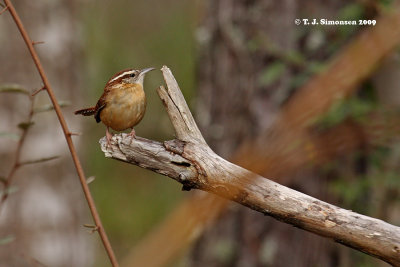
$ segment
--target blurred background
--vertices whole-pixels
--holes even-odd
[[[213,150],[225,158],[280,183],[325,201],[396,225],[400,224],[399,136],[400,78],[400,9],[398,1],[376,0],[341,1],[309,1],[301,3],[292,0],[276,1],[258,0],[180,1],[176,0],[116,1],[20,1],[14,3],[32,39],[46,43],[35,45],[58,99],[64,103],[63,111],[71,130],[83,134],[73,137],[87,176],[96,177],[90,186],[106,231],[119,260],[125,266],[386,266],[383,262],[329,240],[293,227],[206,193],[181,191],[181,186],[173,180],[140,168],[105,158],[97,142],[105,133],[105,127],[93,119],[74,116],[72,111],[96,104],[107,80],[121,69],[169,66],[175,76],[206,140]],[[8,198],[0,207],[0,266],[110,266],[98,235],[85,226],[92,221],[55,113],[48,110],[49,98],[43,91],[34,98],[33,126],[26,126],[31,102],[26,94],[0,91],[0,178],[6,179],[15,161],[16,147],[25,128],[30,127],[21,151],[21,162],[59,156],[54,160],[21,166],[14,175]],[[41,80],[10,14],[6,12],[0,16],[0,89],[11,83],[31,91],[42,87]],[[148,102],[146,116],[136,128],[137,135],[160,141],[174,139],[173,129],[155,89],[163,83],[161,72],[152,72],[146,76],[145,86]],[[327,26],[295,25],[295,18],[339,20],[376,20],[376,25]]]

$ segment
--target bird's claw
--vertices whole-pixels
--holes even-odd
[[[110,148],[113,152],[111,141],[111,140],[113,136],[109,131],[107,127],[106,134],[106,141],[107,141],[106,145],[106,149]]]
[[[134,129],[132,127],[132,131],[127,135],[131,137],[131,139],[129,145],[131,145],[133,140],[136,138],[136,134]]]

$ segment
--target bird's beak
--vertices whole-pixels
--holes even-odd
[[[156,68],[144,68],[146,69],[142,69],[139,74],[138,77],[136,77],[135,83],[139,84],[143,86],[143,84],[144,78],[146,73],[155,69]]]
[[[142,75],[153,70],[155,70],[155,68],[151,68],[153,67],[149,68],[146,68],[141,70],[140,73]]]

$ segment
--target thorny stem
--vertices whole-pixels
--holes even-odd
[[[102,224],[89,188],[86,182],[84,172],[71,138],[70,132],[54,93],[42,66],[33,44],[19,16],[10,0],[4,0],[4,1],[20,32],[25,42],[34,62],[43,82],[44,87],[48,94],[53,105],[64,134],[67,143],[83,190],[90,210],[102,241],[111,263],[113,267],[119,266],[117,260],[107,236]]]

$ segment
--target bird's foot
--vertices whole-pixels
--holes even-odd
[[[129,143],[131,146],[133,139],[137,138],[136,137],[136,134],[134,129],[132,128],[131,132],[127,135],[131,137],[130,143]]]
[[[106,148],[110,148],[112,150],[111,140],[113,136],[109,131],[108,127],[106,130],[106,139],[107,141]]]

